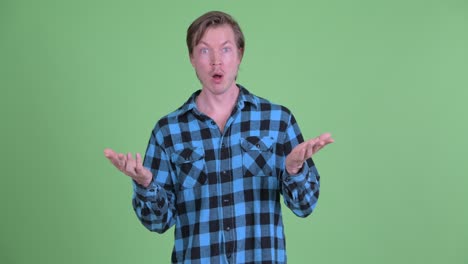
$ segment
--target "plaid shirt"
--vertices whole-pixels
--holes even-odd
[[[158,121],[151,135],[143,165],[152,171],[154,179],[147,189],[134,183],[133,206],[138,217],[149,230],[161,233],[175,225],[175,243],[172,255],[172,263],[286,263],[285,241],[280,202],[281,193],[285,203],[297,216],[304,217],[310,214],[315,207],[319,193],[319,176],[312,159],[307,160],[306,164],[298,175],[289,175],[285,169],[285,159],[294,147],[304,140],[293,116],[287,108],[273,104],[248,92],[244,87],[238,85],[240,92],[237,103],[225,126],[224,132],[220,131],[216,123],[197,109],[195,99],[200,91],[195,92],[183,106]]]

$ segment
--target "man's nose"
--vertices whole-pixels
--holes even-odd
[[[213,54],[212,58],[211,63],[214,67],[216,65],[220,65],[222,64],[221,55],[217,53]]]

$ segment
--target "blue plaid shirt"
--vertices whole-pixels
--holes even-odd
[[[172,263],[286,263],[285,240],[280,202],[281,193],[285,203],[297,216],[305,217],[311,213],[316,205],[319,194],[319,175],[311,158],[308,160],[298,175],[289,175],[285,169],[285,159],[294,147],[304,140],[293,116],[287,108],[269,102],[248,92],[244,87],[238,85],[240,92],[237,103],[222,132],[213,120],[199,111],[194,100],[200,91],[195,92],[183,106],[158,121],[151,135],[143,165],[153,173],[153,182],[146,188],[134,183],[133,206],[138,217],[148,230],[163,233],[175,224],[175,243],[172,255]]]

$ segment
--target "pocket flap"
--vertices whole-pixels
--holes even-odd
[[[241,144],[242,148],[246,151],[267,151],[271,149],[274,143],[274,138],[269,136],[264,137],[260,138],[260,137],[251,136],[246,138],[241,138]]]
[[[176,164],[191,163],[192,163],[199,160],[204,158],[204,154],[203,149],[199,148],[186,148],[178,152],[171,155],[171,161]]]

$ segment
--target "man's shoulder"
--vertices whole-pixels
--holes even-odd
[[[246,96],[250,96],[250,100],[254,103],[258,110],[263,111],[279,111],[283,112],[288,115],[292,113],[291,112],[286,106],[273,102],[272,101],[261,96],[259,96],[248,91],[247,89],[243,88],[246,92]]]
[[[193,99],[199,91],[197,91],[191,95],[185,102],[176,109],[169,113],[161,117],[156,123],[155,127],[159,130],[174,124],[176,124],[182,120],[179,119],[183,118],[184,114],[189,111],[194,107],[194,103]]]

